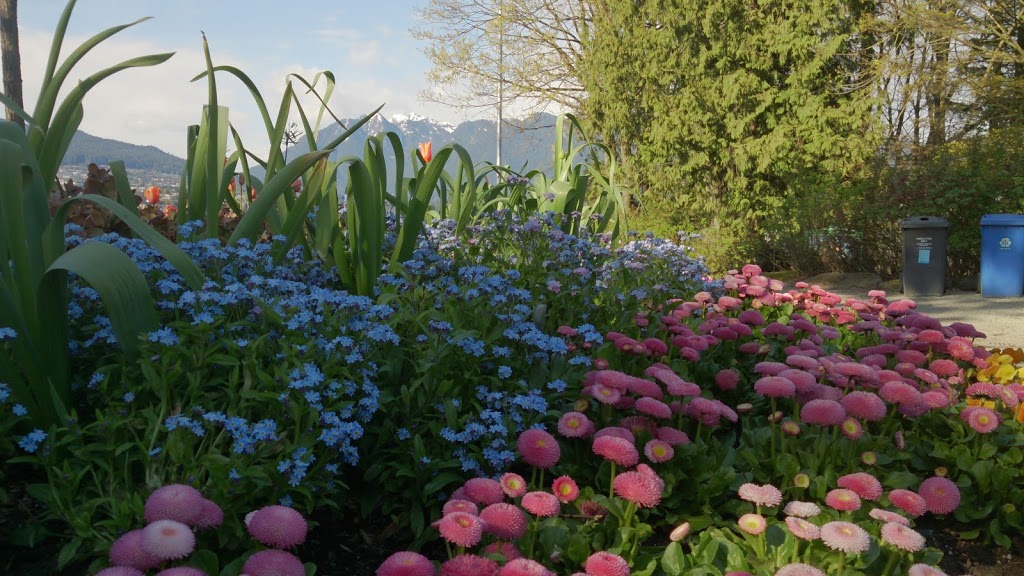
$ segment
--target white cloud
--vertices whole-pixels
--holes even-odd
[[[206,80],[191,82],[192,78],[205,69],[205,59],[200,49],[180,49],[165,63],[152,67],[125,70],[107,78],[90,90],[83,103],[85,114],[81,129],[93,135],[139,144],[152,145],[179,156],[185,156],[185,133],[188,125],[198,123],[208,95]],[[98,71],[124,60],[143,55],[175,51],[151,42],[118,38],[114,36],[96,47],[74,68],[61,90],[61,100],[77,82]],[[34,109],[47,59],[51,40],[50,34],[31,30],[23,30],[20,37],[26,109],[31,113]],[[218,75],[218,95],[221,105],[234,107],[248,98],[248,91],[237,82],[228,82],[225,76]],[[63,53],[67,54],[85,39],[68,36],[65,40]],[[232,60],[217,60],[215,64],[242,65]]]

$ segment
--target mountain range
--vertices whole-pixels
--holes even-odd
[[[365,141],[371,136],[386,131],[396,132],[402,141],[408,171],[409,155],[421,142],[431,142],[434,151],[449,143],[456,142],[465,148],[475,163],[483,161],[494,162],[496,153],[496,122],[492,120],[469,120],[456,125],[415,115],[396,115],[388,119],[378,114],[337,147],[330,157],[334,160],[349,156],[363,157]],[[106,165],[115,160],[123,160],[128,169],[171,176],[178,179],[184,166],[184,160],[151,146],[142,146],[94,136],[79,131],[72,140],[63,166],[82,166],[92,163]],[[549,174],[552,168],[555,116],[542,112],[525,119],[507,120],[503,134],[503,163],[518,171],[525,166],[527,170],[538,169]],[[332,140],[344,131],[341,125],[335,123],[322,128],[317,141],[322,144]],[[288,158],[309,149],[304,137],[299,142],[288,149]],[[390,145],[385,152],[389,169],[393,170],[394,160]],[[341,119],[345,126],[355,123],[355,119]],[[457,160],[451,160],[448,168],[453,168]]]

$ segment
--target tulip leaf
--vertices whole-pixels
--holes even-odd
[[[60,256],[47,270],[47,274],[61,270],[75,273],[96,290],[103,302],[113,330],[126,356],[131,359],[138,355],[138,334],[155,330],[160,324],[145,276],[128,256],[113,246],[102,242],[86,242]]]

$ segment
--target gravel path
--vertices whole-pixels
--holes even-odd
[[[978,341],[981,345],[991,348],[1024,347],[1024,298],[984,298],[976,291],[949,290],[943,296],[930,296],[908,297],[895,290],[888,289],[887,296],[890,301],[909,299],[917,303],[916,310],[937,319],[946,326],[956,321],[973,325],[979,331],[986,334],[986,338]],[[845,297],[851,297],[861,300],[868,300],[868,292],[873,289],[887,289],[876,275],[859,273],[853,274],[828,273],[806,279],[809,284],[816,285]]]

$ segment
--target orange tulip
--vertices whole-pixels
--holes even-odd
[[[145,201],[152,205],[158,204],[160,196],[160,191],[158,187],[154,186],[150,186],[144,190],[143,195]]]
[[[432,158],[432,143],[429,141],[425,143],[419,143],[418,147],[419,151],[425,162],[429,163]]]
[[[250,200],[255,200],[257,196],[257,191],[254,187],[250,187],[249,190]]]
[[[177,209],[174,205],[166,205],[163,210],[164,215],[168,218],[172,218],[176,215]]]
[[[235,191],[235,180],[233,177],[229,182],[227,186],[228,191],[233,194]]]

